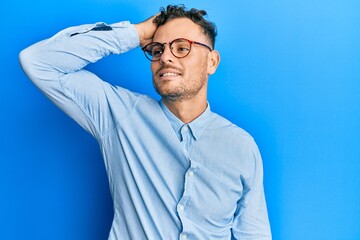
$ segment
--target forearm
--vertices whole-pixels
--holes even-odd
[[[111,25],[105,25],[101,23],[68,28],[62,31],[50,38],[37,43],[20,52],[20,62],[25,72],[33,82],[40,84],[36,81],[47,80],[56,80],[63,75],[75,72],[80,70],[88,64],[95,62],[104,57],[110,54],[118,54],[129,50],[139,45],[139,41],[137,33],[133,25],[126,22],[123,22]]]

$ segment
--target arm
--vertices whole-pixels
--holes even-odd
[[[115,98],[119,91],[122,92],[119,104],[122,104],[118,114],[125,114],[131,107],[137,95],[132,94],[128,91],[122,89],[115,91],[114,87],[100,80],[97,76],[83,69],[87,64],[96,62],[98,60],[111,54],[120,54],[138,46],[145,39],[151,39],[156,29],[155,26],[151,36],[144,36],[144,32],[151,32],[143,30],[150,24],[146,21],[135,26],[127,22],[122,22],[110,25],[100,23],[68,28],[47,39],[33,45],[24,50],[20,54],[20,62],[24,71],[37,87],[58,106],[71,117],[94,136],[99,137],[103,131],[109,128],[112,123],[109,119],[112,111],[108,103],[109,99]]]
[[[252,239],[263,240],[270,240],[272,239],[266,204],[263,186],[263,171],[262,160],[258,149],[255,143],[255,148],[248,157],[251,162],[253,162],[252,171],[252,176],[250,180],[244,183],[244,194],[242,198],[238,203],[237,210],[235,214],[232,232],[233,234],[233,239],[241,239],[248,240]]]

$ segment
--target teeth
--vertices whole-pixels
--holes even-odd
[[[162,74],[162,76],[176,76],[179,74],[175,73],[166,73]]]

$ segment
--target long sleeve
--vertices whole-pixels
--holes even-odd
[[[268,240],[272,239],[266,204],[263,185],[263,169],[261,155],[255,143],[250,155],[248,155],[249,162],[253,163],[251,168],[252,170],[251,179],[250,179],[244,183],[244,197],[239,201],[233,224],[233,237],[236,239],[250,240],[255,239]]]
[[[83,25],[75,27],[71,27],[61,31],[52,37],[37,43],[27,48],[20,53],[20,62],[24,71],[35,85],[60,108],[94,136],[98,137],[113,124],[109,118],[112,112],[111,108],[107,103],[109,98],[117,98],[120,92],[122,96],[119,99],[119,108],[117,112],[124,115],[132,106],[136,100],[137,95],[126,90],[115,87],[101,80],[95,75],[83,69],[87,64],[95,62],[102,58],[111,54],[120,54],[138,46],[139,42],[137,31],[129,22],[121,22],[116,24],[108,25],[102,23]]]

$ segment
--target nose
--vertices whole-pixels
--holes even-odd
[[[171,47],[167,44],[165,44],[163,52],[160,58],[160,63],[164,63],[173,62],[174,58],[174,56],[171,51],[170,48]]]

